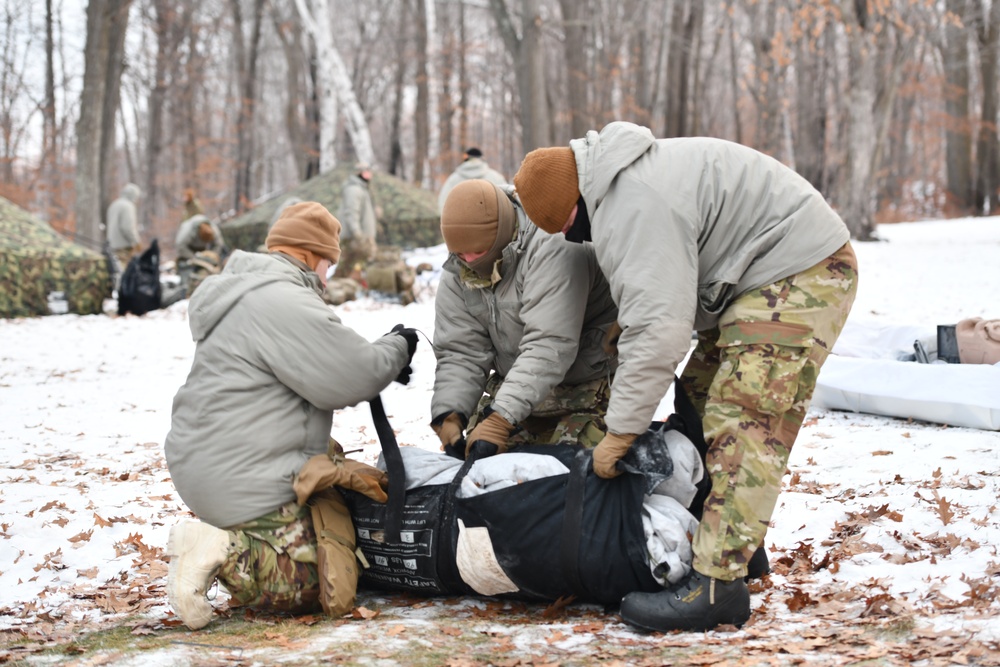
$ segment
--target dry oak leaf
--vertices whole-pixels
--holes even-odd
[[[378,611],[374,611],[361,606],[352,609],[351,614],[353,618],[361,620],[370,620],[377,617],[381,613]]]

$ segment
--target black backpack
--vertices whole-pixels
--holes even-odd
[[[118,293],[118,315],[129,313],[140,315],[160,308],[162,292],[159,274],[159,261],[160,255],[157,239],[153,239],[149,248],[139,255],[132,258],[122,275]]]

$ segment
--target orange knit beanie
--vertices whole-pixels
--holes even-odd
[[[537,149],[527,154],[513,180],[519,199],[529,219],[547,233],[553,234],[561,231],[580,196],[578,177],[575,157],[570,147],[551,147]]]
[[[267,235],[265,245],[269,250],[277,246],[288,246],[304,248],[334,263],[338,261],[341,253],[339,242],[341,223],[319,202],[303,202],[286,207]]]

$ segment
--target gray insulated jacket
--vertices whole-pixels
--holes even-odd
[[[108,207],[106,225],[107,240],[112,250],[135,247],[140,244],[140,240],[138,227],[136,202],[140,195],[140,189],[135,185],[130,183],[124,187],[118,199],[114,200]]]
[[[369,183],[357,175],[351,175],[346,181],[342,191],[342,199],[338,211],[337,217],[342,226],[341,239],[358,238],[366,238],[375,239],[377,230],[377,221],[374,207],[370,194]]]
[[[647,128],[617,121],[570,144],[576,158],[580,190],[591,218],[591,234],[601,268],[608,278],[624,331],[619,342],[619,368],[614,381],[606,422],[612,433],[641,433],[646,430],[679,365],[691,347],[691,331],[714,328],[721,314],[739,295],[814,266],[849,241],[849,232],[840,217],[805,179],[776,160],[739,144],[711,138],[655,139]]]
[[[571,385],[606,377],[615,371],[615,359],[604,352],[602,345],[606,331],[616,320],[617,312],[591,246],[567,242],[561,235],[549,236],[529,222],[520,206],[516,205],[519,234],[504,250],[501,271],[502,278],[492,289],[467,287],[458,276],[458,260],[453,256],[446,262],[436,297],[434,341],[437,363],[431,409],[434,417],[452,411],[471,417],[482,395],[490,372],[494,369],[505,379],[492,407],[513,425],[524,419],[559,384]]]
[[[181,223],[175,238],[175,246],[176,260],[192,260],[198,252],[210,250],[221,254],[224,246],[224,238],[218,224],[201,214],[196,214]],[[202,222],[211,224],[215,239],[208,243],[202,241],[198,233],[200,226]]]
[[[190,301],[189,318],[196,349],[189,376],[174,398],[171,428],[165,441],[165,454],[172,480],[181,498],[199,518],[222,529],[266,514],[295,499],[291,479],[309,457],[327,451],[333,411],[374,397],[392,381],[407,363],[407,342],[399,335],[388,335],[371,343],[344,325],[322,299],[319,278],[291,257],[235,251],[221,274],[206,278]]]
[[[506,179],[497,171],[489,167],[486,161],[482,158],[470,157],[461,163],[446,180],[439,193],[438,204],[438,211],[442,210],[445,202],[452,189],[461,182],[472,179],[483,179],[497,186],[502,186],[507,183]]]

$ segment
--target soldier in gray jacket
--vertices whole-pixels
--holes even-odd
[[[175,241],[175,248],[177,273],[181,281],[182,298],[190,298],[205,276],[218,272],[227,253],[222,233],[217,223],[202,214],[195,214],[183,222],[178,230]]]
[[[489,166],[480,148],[470,146],[463,155],[463,160],[449,176],[445,181],[439,193],[438,202],[438,210],[442,211],[449,195],[456,185],[466,180],[483,179],[495,185],[502,186],[508,183],[507,179],[497,171]]]
[[[106,218],[106,235],[109,246],[119,265],[117,274],[120,278],[121,273],[127,266],[130,260],[142,248],[139,233],[136,204],[141,195],[141,190],[137,185],[130,183],[123,187],[120,196],[109,205]]]
[[[320,203],[306,202],[287,207],[266,238],[268,254],[235,251],[221,274],[208,277],[192,297],[189,308],[190,327],[197,346],[189,376],[174,398],[171,427],[164,444],[168,467],[180,497],[202,522],[182,522],[170,530],[168,595],[172,608],[192,630],[206,625],[214,612],[204,594],[217,575],[230,592],[234,603],[302,613],[317,607],[320,593],[316,538],[309,507],[297,505],[292,480],[309,458],[328,452],[333,411],[374,397],[395,379],[401,379],[416,346],[416,333],[409,329],[369,342],[343,324],[321,298],[327,270],[339,257],[339,222]]]
[[[502,451],[510,444],[527,442],[547,444],[568,441],[594,446],[603,435],[609,383],[616,364],[615,356],[603,348],[606,333],[618,314],[592,249],[541,233],[526,217],[511,191],[477,178],[456,185],[442,213],[442,232],[450,254],[436,295],[434,340],[437,362],[432,403],[433,426],[445,447],[456,444],[471,417],[468,444],[483,441]]]
[[[335,270],[335,277],[350,277],[356,267],[362,268],[375,257],[376,249],[377,218],[369,187],[372,176],[371,167],[366,163],[359,162],[355,166],[354,173],[346,179],[343,186],[338,216],[343,226],[342,235],[344,250]]]
[[[820,369],[847,319],[856,291],[857,264],[844,223],[807,180],[772,158],[738,144],[710,138],[655,139],[647,128],[617,121],[566,146],[529,152],[513,181],[530,220],[552,235],[562,230],[569,240],[591,240],[620,310],[620,366],[614,382],[607,415],[608,433],[594,451],[594,471],[603,478],[618,475],[617,463],[649,421],[691,347],[691,330],[697,330],[697,344],[680,380],[703,417],[711,490],[693,543],[693,574],[661,594],[632,593],[622,601],[621,616],[629,623],[652,630],[705,629],[724,623],[741,624],[750,617],[749,594],[744,582],[748,561],[761,544],[778,496],[788,457],[806,413]]]

